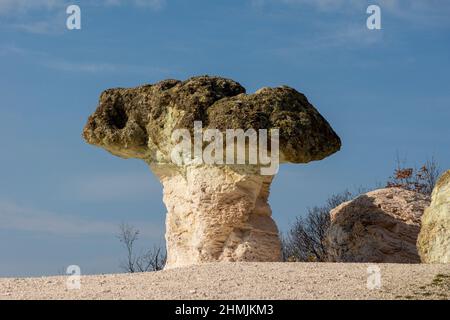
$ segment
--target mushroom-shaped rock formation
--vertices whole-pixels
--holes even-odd
[[[450,263],[450,170],[447,170],[439,179],[433,190],[432,195],[431,205],[425,209],[425,213],[422,217],[422,225],[417,243],[422,262],[427,263]]]
[[[308,101],[304,95],[289,87],[264,88],[249,96],[238,82],[218,77],[200,76],[183,81],[167,80],[130,89],[119,88],[106,90],[101,94],[98,108],[89,118],[82,134],[88,143],[101,147],[113,154],[125,158],[136,158],[144,160],[160,180],[163,186],[163,199],[168,211],[166,220],[167,268],[217,261],[280,261],[280,242],[277,228],[271,217],[271,210],[268,203],[269,189],[276,170],[263,170],[281,162],[304,163],[325,158],[340,149],[341,141],[328,123]],[[227,143],[238,141],[233,135],[222,137],[230,131],[238,134],[240,128],[245,133],[243,142],[231,146]],[[215,146],[210,154],[215,162],[203,160],[206,150],[211,151],[211,143]],[[238,162],[239,146],[244,147],[244,162]],[[251,161],[250,152],[257,150],[257,161]],[[180,142],[189,133],[187,147],[186,141]],[[186,148],[180,153],[180,144]],[[265,133],[269,141],[264,141]],[[205,140],[212,142],[205,145]]]
[[[325,244],[329,262],[372,262],[395,263],[419,263],[420,259],[416,247],[416,243],[420,227],[420,220],[424,210],[430,203],[428,196],[415,192],[398,188],[386,188],[369,192],[360,196],[353,200],[346,202],[330,211],[331,223],[326,239]]]

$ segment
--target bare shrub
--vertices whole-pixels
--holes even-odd
[[[139,230],[129,224],[123,223],[119,226],[120,231],[117,236],[119,240],[125,247],[127,255],[126,260],[122,262],[120,266],[124,271],[129,273],[153,271],[163,270],[166,260],[166,254],[164,249],[159,246],[155,246],[151,249],[139,254],[135,254],[135,244],[139,236]]]
[[[290,228],[286,235],[282,236],[282,248],[283,260],[286,261],[313,262],[313,261],[320,262],[326,261],[326,249],[324,245],[324,240],[330,224],[330,210],[336,207],[342,203],[352,199],[355,196],[347,190],[339,194],[335,194],[328,198],[325,205],[318,207],[318,206],[308,209],[307,213],[304,217],[302,216],[297,217],[295,221]]]
[[[440,174],[440,169],[434,157],[426,161],[427,162],[418,169],[404,166],[405,161],[400,161],[397,155],[397,166],[394,172],[393,176],[389,177],[386,187],[397,187],[412,191],[418,192],[427,195],[431,195],[431,194]]]

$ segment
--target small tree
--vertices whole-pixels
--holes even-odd
[[[326,249],[324,245],[324,240],[330,225],[330,210],[336,207],[342,203],[348,201],[353,198],[353,194],[347,191],[337,194],[335,194],[328,198],[324,206],[309,208],[305,217],[297,217],[295,221],[285,236],[282,236],[282,251],[284,261],[314,261],[321,262],[326,261]]]
[[[433,157],[429,160],[419,169],[404,167],[404,166],[397,156],[397,167],[394,172],[393,176],[390,177],[385,187],[397,187],[412,191],[418,192],[427,195],[431,195],[431,194],[440,174],[440,170],[436,161]]]
[[[136,263],[137,270],[140,272],[153,271],[158,271],[163,269],[165,265],[166,259],[166,254],[164,250],[159,246],[155,246],[139,257],[137,258]]]
[[[121,263],[121,267],[124,271],[129,273],[153,271],[163,270],[166,260],[166,252],[159,246],[155,246],[151,249],[136,256],[135,250],[135,244],[138,239],[140,231],[133,226],[123,223],[119,226],[120,231],[117,237],[126,249],[127,257],[125,261]]]

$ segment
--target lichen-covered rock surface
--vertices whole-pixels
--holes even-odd
[[[199,76],[184,81],[172,80],[165,80],[153,85],[144,85],[136,88],[126,89],[120,88],[106,90],[101,94],[98,109],[90,116],[82,134],[88,143],[100,146],[118,156],[144,159],[149,162],[170,162],[170,153],[172,149],[171,134],[174,129],[193,129],[194,121],[202,121],[203,127],[222,130],[229,129],[261,129],[280,128],[280,148],[281,162],[304,163],[315,160],[320,160],[332,154],[340,149],[341,143],[339,138],[328,123],[308,101],[304,95],[289,87],[263,88],[252,94],[246,94],[244,88],[238,83],[232,80],[217,77]]]

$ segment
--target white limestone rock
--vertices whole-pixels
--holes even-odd
[[[450,263],[450,169],[441,176],[433,190],[431,204],[426,210],[422,218],[422,225],[417,243],[419,252],[422,262],[427,263]]]

